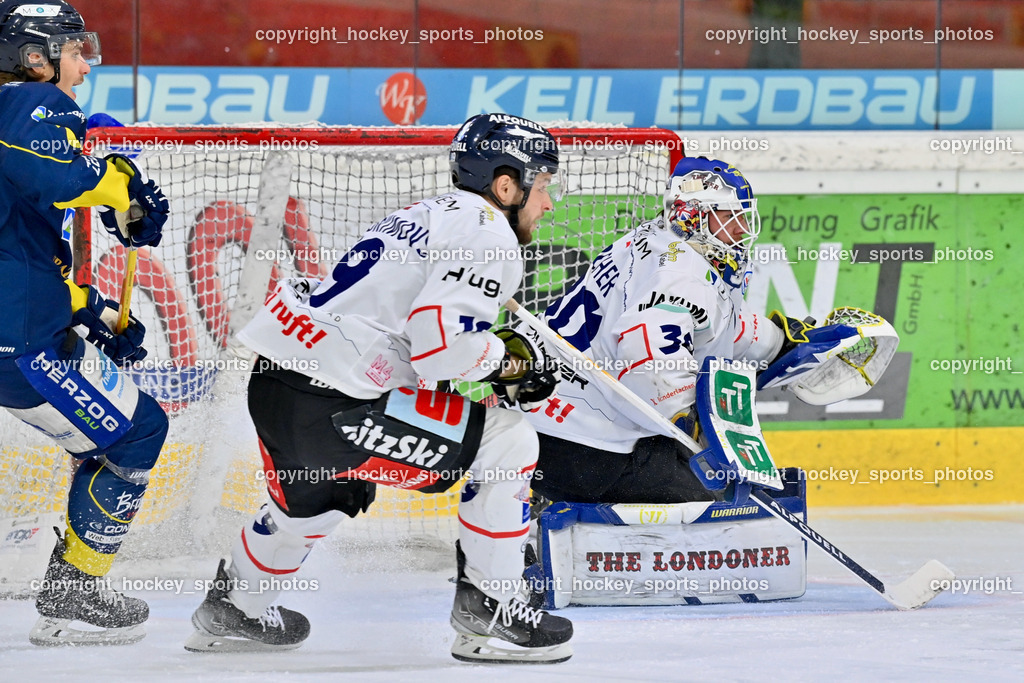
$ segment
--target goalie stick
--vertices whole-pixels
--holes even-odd
[[[780,506],[763,490],[754,489],[749,496],[769,513],[791,526],[794,530],[860,579],[890,603],[902,610],[916,609],[926,604],[943,591],[955,574],[936,559],[929,561],[911,576],[899,584],[887,586],[878,578],[797,517]],[[612,391],[661,427],[664,433],[680,442],[696,454],[703,450],[701,446],[669,420],[618,381],[535,316],[523,308],[513,299],[509,299],[504,306],[537,333],[545,341],[557,346],[580,364],[583,369],[593,370],[589,377]]]

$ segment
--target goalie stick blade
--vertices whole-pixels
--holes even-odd
[[[187,651],[199,653],[228,653],[251,652],[268,652],[297,649],[303,642],[283,645],[273,645],[250,639],[212,635],[204,632],[196,631],[185,642],[184,647]]]
[[[928,603],[949,586],[951,580],[955,578],[955,574],[938,560],[931,560],[906,580],[893,586],[887,586],[885,595],[890,602],[899,609],[904,610],[916,609]]]
[[[113,628],[98,630],[82,630],[70,626],[71,620],[40,617],[29,634],[29,641],[35,645],[45,647],[80,646],[108,646],[133,644],[143,639],[146,633],[142,624],[120,628]]]
[[[499,638],[458,633],[451,649],[452,656],[457,660],[474,663],[525,664],[553,664],[567,661],[573,654],[573,650],[568,643],[538,648],[526,648],[512,645]]]

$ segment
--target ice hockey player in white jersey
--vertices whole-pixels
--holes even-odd
[[[540,218],[552,208],[553,182],[558,172],[558,149],[552,134],[532,121],[503,114],[484,114],[469,119],[457,132],[449,152],[455,190],[396,211],[368,229],[323,282],[300,279],[283,281],[239,337],[259,354],[249,385],[249,409],[258,433],[271,499],[236,538],[229,562],[221,562],[214,585],[192,618],[196,631],[185,646],[191,651],[292,648],[307,638],[310,622],[298,612],[274,605],[281,583],[297,570],[317,540],[373,504],[376,483],[429,493],[447,490],[471,470],[459,507],[458,582],[450,621],[457,633],[451,654],[468,661],[557,662],[570,657],[571,621],[530,607],[518,597],[528,519],[530,479],[537,460],[537,436],[520,411],[484,407],[457,395],[428,389],[430,383],[451,379],[501,382],[501,391],[527,409],[549,397],[558,382],[557,367],[537,345],[508,329],[491,332],[502,303],[515,292],[524,277],[520,246],[529,243]],[[361,616],[354,610],[350,615],[355,629]]]
[[[744,297],[750,274],[748,266],[760,225],[754,193],[741,172],[725,162],[700,157],[682,159],[672,173],[666,194],[664,214],[640,225],[598,254],[585,275],[545,311],[547,324],[665,416],[689,427],[694,402],[697,371],[705,356],[752,361],[762,370],[797,343],[808,324],[773,313],[772,319],[748,309]],[[558,393],[527,418],[540,434],[541,452],[533,491],[551,500],[597,503],[672,503],[715,499],[690,471],[687,452],[671,439],[632,417],[627,407],[580,374],[563,368]],[[735,501],[745,493],[733,485],[725,495]]]

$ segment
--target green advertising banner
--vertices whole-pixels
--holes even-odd
[[[762,231],[748,301],[756,308],[778,308],[793,316],[811,315],[820,320],[834,306],[852,305],[879,313],[893,324],[901,338],[898,354],[882,382],[864,397],[860,407],[840,411],[792,409],[789,413],[766,419],[811,420],[813,428],[915,428],[1024,426],[1024,400],[1021,393],[1024,354],[1017,312],[1019,278],[1012,248],[1024,199],[1011,195],[930,195],[772,196],[761,201]]]

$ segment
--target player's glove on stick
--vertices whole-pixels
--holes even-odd
[[[506,349],[505,359],[502,364],[503,369],[509,367],[514,359],[519,359],[520,371],[508,376],[491,379],[492,387],[496,395],[511,405],[518,404],[522,410],[529,411],[541,406],[545,400],[553,394],[560,379],[559,366],[557,360],[547,355],[541,343],[510,328],[504,328],[494,333],[504,342]]]
[[[146,328],[133,317],[129,317],[128,325],[120,335],[112,331],[117,321],[119,306],[117,301],[106,299],[92,286],[80,286],[86,297],[86,305],[73,312],[72,324],[85,326],[89,331],[86,339],[101,349],[111,360],[120,365],[144,359],[148,353],[142,346]]]
[[[161,190],[152,179],[147,179],[140,169],[127,157],[117,154],[113,154],[106,157],[118,170],[129,178],[127,188],[131,204],[127,213],[118,212],[108,207],[101,207],[100,212],[100,219],[107,231],[113,235],[126,247],[157,246],[162,238],[162,228],[168,219],[169,205]]]

